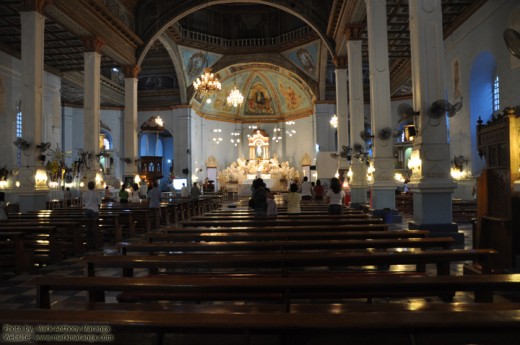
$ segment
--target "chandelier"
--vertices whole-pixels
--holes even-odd
[[[335,113],[331,118],[329,122],[330,122],[331,127],[336,128],[337,128],[338,124],[338,119]]]
[[[227,104],[234,107],[238,107],[237,106],[242,104],[244,99],[243,95],[241,93],[237,88],[235,84],[234,87],[227,98]]]
[[[211,67],[205,67],[202,75],[197,78],[193,83],[194,89],[202,94],[207,94],[211,93],[215,91],[221,91],[221,84],[217,77],[211,71]]]

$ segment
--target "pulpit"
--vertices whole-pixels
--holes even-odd
[[[143,178],[149,183],[161,179],[163,176],[162,165],[162,161],[163,157],[155,156],[142,156],[140,163],[140,172],[141,178]]]
[[[497,271],[507,271],[518,266],[517,261],[520,254],[520,189],[516,188],[520,183],[520,113],[518,108],[506,108],[503,113],[495,117],[485,125],[480,119],[477,128],[477,142],[479,153],[486,161],[487,167],[482,172],[478,181],[477,190],[477,222],[474,237],[474,248],[492,248],[498,251],[493,263]]]

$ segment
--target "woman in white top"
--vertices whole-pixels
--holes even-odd
[[[134,183],[132,186],[129,197],[128,201],[134,203],[139,203],[140,201],[139,191],[139,187],[137,183]]]
[[[290,191],[287,195],[287,213],[290,214],[301,213],[300,204],[301,199],[301,195],[298,191],[298,187],[296,183],[291,183],[290,187]]]
[[[344,200],[345,194],[341,188],[341,184],[337,178],[332,178],[331,181],[330,188],[326,194],[329,205],[328,214],[342,214],[342,207]]]

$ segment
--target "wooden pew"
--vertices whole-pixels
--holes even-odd
[[[28,326],[40,336],[39,325],[61,326],[65,325],[76,326],[92,325],[98,327],[98,332],[90,332],[96,342],[132,343],[141,333],[207,334],[210,338],[212,334],[241,335],[245,343],[256,335],[277,335],[284,344],[323,344],[323,338],[339,343],[384,344],[390,339],[396,344],[446,344],[455,345],[479,343],[509,345],[516,344],[520,335],[520,308],[514,304],[509,307],[495,308],[491,305],[485,308],[480,305],[475,307],[467,306],[461,311],[455,306],[446,305],[440,310],[416,311],[394,311],[372,312],[354,311],[340,314],[328,313],[169,313],[162,311],[123,311],[87,310],[72,312],[68,310],[1,310],[0,315],[0,323],[9,326],[4,329],[4,334],[8,337],[15,333],[25,335],[30,333],[19,332]]]
[[[494,275],[434,276],[360,276],[355,279],[348,277],[237,277],[208,277],[162,276],[135,278],[121,277],[91,277],[45,276],[35,278],[28,283],[36,286],[37,296],[37,307],[49,309],[51,305],[50,290],[89,291],[89,302],[105,302],[106,291],[141,292],[147,293],[146,298],[140,300],[163,300],[166,295],[170,300],[189,301],[201,301],[244,300],[249,301],[262,300],[266,295],[284,304],[286,312],[290,312],[290,305],[293,300],[310,299],[322,299],[335,300],[349,298],[395,297],[438,296],[448,295],[458,291],[466,291],[473,292],[475,302],[493,302],[493,296],[496,291],[518,291],[520,287],[520,274],[498,274]]]
[[[33,254],[24,247],[24,233],[20,231],[0,231],[0,267],[14,268],[12,269],[16,274],[20,274],[24,272],[31,271],[33,268]]]
[[[228,228],[222,230],[212,229],[203,229],[197,228],[199,231],[188,230],[171,233],[153,233],[146,235],[147,241],[151,243],[162,242],[178,242],[225,241],[229,242],[233,240],[233,235],[239,235],[235,239],[238,241],[251,241],[252,235],[266,233],[267,235],[255,238],[258,240],[287,240],[292,239],[290,235],[285,235],[293,232],[255,231],[236,229],[232,231]],[[423,238],[428,236],[429,232],[425,230],[410,230],[388,231],[360,231],[352,230],[345,232],[319,232],[307,231],[297,232],[300,239],[306,239],[311,238],[324,239],[328,238],[332,240],[365,239],[406,238]],[[308,236],[302,235],[308,232],[312,234]],[[275,234],[275,236],[267,236],[270,234]],[[282,234],[277,236],[276,234]]]
[[[360,224],[372,224],[383,223],[382,218],[335,218],[329,217],[305,219],[296,218],[286,219],[278,219],[275,217],[264,217],[260,218],[256,218],[240,220],[210,220],[206,219],[200,220],[193,220],[182,222],[182,227],[233,227],[252,226],[259,227],[272,226],[277,226],[326,225]]]
[[[381,222],[376,224],[352,224],[310,225],[311,226],[303,225],[286,225],[268,227],[244,226],[224,227],[207,227],[203,228],[197,227],[174,227],[176,226],[168,227],[161,227],[161,233],[188,233],[190,232],[195,233],[216,231],[217,232],[299,232],[314,232],[318,231],[329,232],[367,231],[389,231],[389,225]]]
[[[60,243],[64,254],[66,257],[80,255],[86,251],[85,240],[84,242],[85,233],[84,226],[93,220],[81,219],[60,219],[38,218],[29,219],[29,218],[11,218],[5,221],[0,221],[0,228],[5,227],[13,227],[26,226],[30,227],[47,226],[55,227],[56,229],[54,241]]]
[[[25,250],[31,251],[33,263],[46,264],[63,260],[65,255],[64,250],[63,243],[60,239],[56,226],[52,225],[43,225],[36,223],[22,224],[24,223],[10,223],[0,222],[0,234],[16,232],[20,232],[23,233],[23,243]]]
[[[450,264],[455,262],[472,261],[478,261],[482,266],[482,273],[491,273],[492,269],[489,263],[492,255],[497,253],[492,249],[476,249],[472,250],[452,249],[450,250],[440,250],[409,252],[359,251],[339,253],[323,252],[299,253],[284,253],[225,254],[182,254],[171,256],[123,256],[119,255],[103,256],[86,256],[81,260],[86,264],[88,276],[95,276],[96,268],[122,268],[124,276],[133,276],[134,268],[143,268],[151,270],[164,269],[179,271],[184,270],[196,269],[196,273],[207,273],[217,269],[219,273],[238,273],[239,269],[248,269],[249,274],[253,268],[256,273],[260,269],[270,269],[282,276],[289,276],[302,269],[322,267],[341,269],[352,266],[362,267],[371,265],[377,267],[393,265],[414,265],[418,267],[423,267],[427,264],[435,264],[437,275],[450,275]]]
[[[289,252],[308,250],[346,250],[375,248],[379,249],[400,248],[419,248],[423,249],[440,248],[449,249],[454,243],[453,237],[432,237],[434,238],[390,239],[360,239],[338,240],[284,241],[269,241],[259,242],[255,241],[245,242],[209,242],[187,243],[133,243],[125,242],[116,244],[122,255],[130,253],[160,253],[177,252],[181,253],[194,252],[221,252],[225,253],[234,252]]]
[[[276,216],[276,220],[295,219],[295,218],[302,219],[333,219],[337,220],[350,219],[368,219],[372,218],[368,215],[363,213],[356,213],[354,214],[343,214],[339,215],[319,214],[284,214]],[[242,220],[259,219],[253,214],[233,214],[208,214],[201,216],[195,216],[190,218],[190,221],[211,220]]]

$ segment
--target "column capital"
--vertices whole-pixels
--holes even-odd
[[[125,78],[137,78],[141,70],[139,65],[125,65],[127,66],[122,66],[122,70],[124,74]]]
[[[344,32],[346,37],[346,41],[353,40],[361,40],[361,35],[365,27],[361,25],[352,25],[346,27]]]
[[[22,11],[36,11],[43,15],[44,13],[44,8],[48,5],[52,5],[52,0],[22,0]]]
[[[88,37],[82,39],[84,44],[85,50],[85,52],[93,52],[100,53],[101,48],[104,44],[104,41],[97,37]]]
[[[333,59],[333,63],[335,64],[337,70],[338,69],[347,69],[348,65],[348,60],[347,56],[335,56]]]

